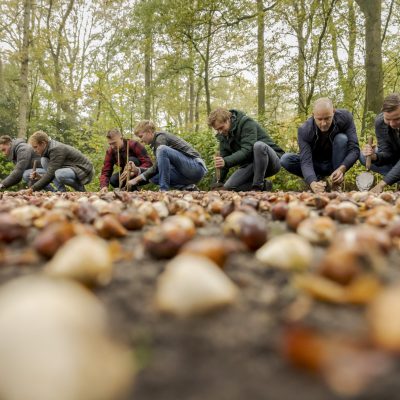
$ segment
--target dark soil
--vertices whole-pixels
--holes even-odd
[[[280,349],[288,308],[299,295],[290,284],[288,273],[262,267],[251,252],[231,256],[226,265],[225,272],[240,288],[240,297],[236,304],[207,315],[182,319],[157,313],[153,305],[153,301],[157,279],[167,261],[157,261],[142,252],[141,239],[143,232],[130,232],[121,242],[124,248],[134,250],[135,256],[134,261],[117,263],[112,281],[107,287],[95,289],[96,293],[109,310],[113,333],[121,340],[131,345],[134,350],[138,372],[129,399],[142,400],[255,400],[259,399],[294,400],[331,400],[343,398],[332,392],[319,376],[293,366],[284,358]],[[323,332],[341,333],[356,338],[363,335],[367,329],[363,307],[333,305],[315,301],[305,320],[307,324]],[[382,379],[375,381],[362,393],[352,398],[362,400],[396,400],[400,398],[400,380],[394,371]],[[40,267],[11,267],[0,268],[0,280],[4,282],[18,275],[39,271]],[[211,222],[205,227],[198,229],[198,236],[221,236],[222,217],[214,216]],[[268,215],[264,215],[272,234],[286,230],[284,223],[271,222]],[[398,266],[399,253],[390,256]]]

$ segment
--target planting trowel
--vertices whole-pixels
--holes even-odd
[[[366,191],[370,190],[374,183],[374,176],[370,171],[372,156],[367,156],[366,159],[366,172],[363,172],[357,176],[356,181],[357,188],[361,191]],[[368,143],[371,147],[372,146],[373,140],[372,136],[368,136]]]

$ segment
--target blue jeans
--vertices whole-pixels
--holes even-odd
[[[195,184],[201,180],[207,171],[207,169],[198,160],[188,156],[172,148],[165,145],[160,145],[157,149],[156,154],[158,174],[150,179],[151,182],[159,185],[162,192],[170,189],[170,187],[181,189],[188,185]]]
[[[28,185],[30,181],[30,174],[32,173],[33,169],[28,169],[26,170],[25,170],[22,177],[25,183],[26,182]],[[45,174],[46,171],[42,168],[36,168],[36,172],[41,175]],[[54,191],[56,190],[50,185],[52,184],[50,184],[45,187],[46,192],[47,191],[55,192]]]
[[[318,161],[313,160],[313,167],[318,179],[331,175],[343,162],[347,153],[347,145],[348,139],[345,134],[340,133],[335,136],[333,141],[332,152],[332,157],[330,160]],[[299,177],[303,177],[301,165],[300,155],[292,153],[285,153],[280,160],[282,166],[289,172]]]
[[[229,190],[240,191],[248,191],[255,187],[263,187],[264,179],[267,177],[275,175],[280,169],[280,162],[279,158],[273,149],[265,143],[258,140],[253,146],[253,162],[241,167],[232,174],[229,179],[225,183],[223,187]]]
[[[81,184],[75,172],[70,168],[60,168],[55,171],[55,177],[53,181],[58,191],[63,192],[67,191],[65,185],[72,187],[76,191],[81,191],[79,192],[85,191],[85,187]],[[41,160],[41,164],[44,170],[47,171],[49,160],[48,158],[42,157]]]

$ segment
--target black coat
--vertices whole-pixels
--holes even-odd
[[[298,142],[300,150],[300,154],[302,173],[305,181],[309,184],[317,180],[313,165],[313,154],[319,151],[317,144],[320,132],[315,122],[314,117],[310,117],[303,125],[298,128]],[[337,109],[334,114],[333,121],[333,128],[329,135],[331,142],[333,142],[335,136],[340,133],[345,134],[348,139],[346,156],[343,163],[347,170],[352,167],[359,157],[360,152],[356,130],[352,114],[348,111],[344,109]]]

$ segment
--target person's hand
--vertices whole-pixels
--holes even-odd
[[[373,156],[371,157],[374,161],[376,158],[376,153],[375,155],[376,145],[372,145],[372,146],[368,144],[365,144],[361,151],[362,153],[365,157],[369,156]]]
[[[386,182],[382,180],[370,190],[370,192],[378,194],[382,192],[384,188],[387,184]]]
[[[315,193],[321,193],[325,192],[326,186],[326,182],[322,181],[315,181],[310,184],[311,190]]]
[[[33,170],[30,174],[30,179],[33,180],[37,180],[41,178],[41,176],[38,172],[34,171]]]
[[[20,190],[18,193],[22,195],[31,195],[33,193],[33,189],[31,188],[27,188],[29,189]]]
[[[100,193],[107,193],[108,192],[108,188],[109,187],[105,186],[100,189]]]
[[[216,168],[223,168],[225,166],[225,162],[223,158],[224,157],[216,156],[214,157],[215,167]]]
[[[343,166],[341,166],[335,170],[330,176],[332,183],[339,184],[343,182],[344,178],[345,167]]]
[[[127,185],[128,189],[129,189],[134,186],[138,185],[138,182],[139,184],[142,180],[142,178],[140,175],[128,181]]]

